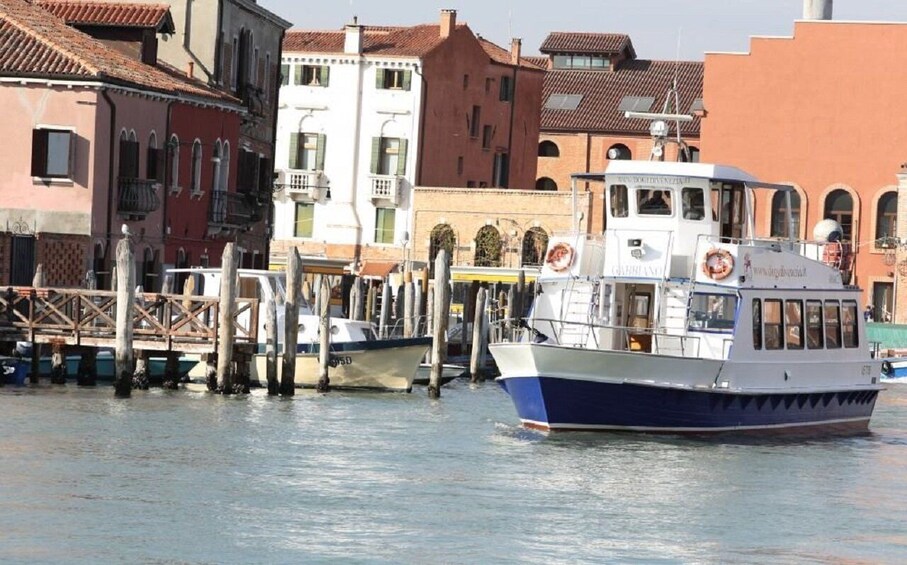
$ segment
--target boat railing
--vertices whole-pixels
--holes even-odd
[[[566,321],[558,319],[550,319],[536,318],[528,320],[519,320],[508,318],[491,323],[489,339],[491,343],[525,342],[550,343],[585,349],[614,350],[686,357],[696,357],[700,356],[701,337],[623,326],[599,324],[592,322]],[[599,340],[610,331],[611,343],[620,345],[602,344]],[[580,333],[589,337],[577,343],[571,338]]]

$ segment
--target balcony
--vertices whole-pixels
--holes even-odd
[[[395,206],[399,203],[403,177],[394,175],[372,175],[370,178],[370,198],[373,200],[381,200],[389,202]]]
[[[159,209],[161,202],[156,193],[157,181],[152,180],[122,177],[118,177],[118,189],[117,212],[128,220],[142,220],[149,214]]]
[[[236,231],[245,229],[256,221],[255,210],[246,195],[216,191],[212,191],[208,217],[209,227],[208,231],[211,236],[218,233]]]
[[[323,171],[307,170],[285,169],[278,172],[279,178],[278,182],[286,192],[287,196],[295,200],[310,200],[315,201],[320,200],[322,191],[323,179]]]

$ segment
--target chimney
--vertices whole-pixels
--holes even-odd
[[[803,9],[803,19],[810,20],[832,20],[833,4],[833,0],[804,0]]]
[[[193,78],[194,76],[194,63],[193,61],[189,61],[187,65],[187,68],[186,73],[188,78]]]
[[[456,10],[447,9],[441,10],[440,29],[440,38],[446,38],[450,36],[456,27],[456,17],[457,13]]]
[[[362,54],[362,30],[363,26],[358,25],[358,21],[355,17],[353,23],[345,26],[345,34],[344,53],[360,55]]]
[[[519,65],[521,57],[521,45],[522,41],[521,38],[512,38],[511,45],[511,63],[514,65]]]

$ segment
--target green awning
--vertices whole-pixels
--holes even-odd
[[[907,325],[903,324],[877,323],[867,323],[867,339],[871,342],[879,342],[882,349],[907,349]]]

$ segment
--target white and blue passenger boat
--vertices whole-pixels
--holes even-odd
[[[607,229],[601,234],[570,233],[552,237],[532,308],[517,330],[503,331],[490,348],[502,375],[497,379],[512,399],[523,426],[546,431],[575,430],[633,430],[653,432],[706,432],[795,429],[815,427],[866,430],[880,389],[881,360],[870,357],[864,321],[859,309],[860,291],[849,283],[849,252],[836,221],[824,220],[815,227],[814,241],[798,240],[788,212],[789,238],[757,237],[752,210],[758,194],[760,203],[791,187],[762,183],[739,169],[718,165],[648,161],[612,161],[605,173],[576,175],[573,182],[604,182]]]

